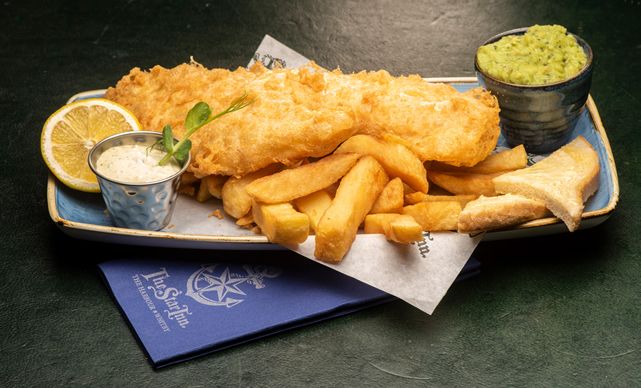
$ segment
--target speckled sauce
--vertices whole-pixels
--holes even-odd
[[[110,148],[103,153],[99,158],[96,164],[96,170],[105,177],[112,180],[131,183],[146,183],[161,180],[169,177],[180,171],[181,167],[173,157],[168,164],[162,166],[157,163],[167,154],[157,149],[152,149],[146,146],[138,145],[122,145]]]

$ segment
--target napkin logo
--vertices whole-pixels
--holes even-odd
[[[269,54],[261,54],[258,52],[256,52],[253,57],[254,61],[262,63],[267,69],[282,68],[286,68],[286,61],[283,59],[275,57]]]
[[[256,266],[244,265],[242,268],[245,273],[231,272],[230,267],[217,264],[212,264],[208,265],[204,265],[197,271],[192,274],[187,281],[187,290],[186,295],[189,296],[199,303],[211,306],[223,306],[230,308],[244,301],[243,297],[247,294],[239,287],[246,283],[255,287],[255,289],[261,289],[266,287],[264,280],[266,278],[276,278],[283,272],[279,269],[260,265]]]
[[[168,286],[164,281],[171,277],[166,268],[161,267],[159,271],[147,274],[135,274],[132,278],[133,282],[148,308],[151,311],[164,332],[170,331],[169,325],[162,316],[161,311],[165,313],[167,318],[175,322],[183,329],[190,323],[188,318],[192,313],[187,305],[179,303],[178,296],[183,293],[176,288]],[[147,290],[152,291],[151,294],[156,300],[162,302],[166,308],[161,310],[152,300]],[[145,287],[142,280],[154,284]]]

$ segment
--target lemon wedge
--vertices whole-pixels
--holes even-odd
[[[96,143],[109,136],[123,132],[140,130],[140,124],[134,115],[124,107],[109,100],[98,98],[92,98],[75,102],[64,106],[51,115],[44,124],[41,136],[41,154],[50,171],[64,184],[74,189],[87,192],[99,192],[100,190],[96,177],[89,168],[87,159],[89,151]]]

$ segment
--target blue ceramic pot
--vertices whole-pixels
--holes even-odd
[[[523,144],[528,152],[541,154],[552,152],[568,142],[569,138],[588,97],[591,84],[593,65],[593,52],[589,45],[580,37],[573,35],[586,54],[587,58],[587,63],[583,70],[570,79],[547,85],[518,85],[501,81],[483,72],[479,67],[475,56],[475,70],[480,84],[490,91],[497,97],[501,111],[499,115],[503,135],[511,146]],[[507,35],[523,35],[528,28],[520,28],[501,33],[487,40],[483,45],[495,42]]]

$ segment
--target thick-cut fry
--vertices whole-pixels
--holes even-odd
[[[475,173],[476,174],[488,174],[512,171],[527,167],[527,154],[523,145],[519,145],[511,149],[499,152],[491,155],[476,165],[471,167],[458,167],[438,162],[435,162],[430,165],[430,169],[446,172]]]
[[[207,188],[206,184],[201,180],[198,190],[196,194],[196,200],[199,202],[204,202],[211,198],[211,195]]]
[[[196,190],[194,186],[192,185],[181,185],[179,188],[178,193],[186,195],[194,197],[196,193]]]
[[[477,198],[479,196],[473,194],[455,195],[434,195],[415,192],[416,193],[405,194],[405,204],[410,205],[416,204],[420,202],[430,201],[434,202],[439,201],[456,201],[460,202],[462,207],[463,207],[469,202]]]
[[[267,167],[239,178],[235,177],[230,177],[223,186],[222,191],[223,209],[230,215],[235,218],[239,218],[247,214],[251,210],[252,198],[246,193],[246,188],[248,184],[257,179],[274,173],[279,169],[279,165],[271,165]]]
[[[404,204],[403,201],[403,184],[400,178],[394,178],[387,184],[381,193],[370,211],[371,214],[384,213],[400,213]]]
[[[457,230],[458,217],[462,209],[460,202],[456,201],[437,201],[435,202],[421,202],[417,204],[404,207],[403,214],[410,215],[420,224],[423,230],[432,232],[450,230]]]
[[[389,223],[389,231],[385,234],[389,240],[404,244],[409,244],[409,243],[423,240],[422,227],[414,218],[408,215],[401,215]]]
[[[252,200],[251,208],[254,220],[261,230],[266,236],[272,242],[288,245],[301,243],[306,240],[309,233],[309,219],[307,215],[296,211],[290,203],[274,204],[263,204]]]
[[[406,244],[423,239],[422,234],[422,227],[411,216],[392,213],[382,213],[378,214],[370,214],[366,216],[364,223],[364,232],[371,234],[384,234],[388,240]]]
[[[408,193],[404,195],[404,200],[405,204],[410,205],[425,201],[428,196],[428,194],[419,192],[411,192],[413,193]]]
[[[405,183],[403,183],[404,194],[410,194],[408,193],[418,192],[415,190]]]
[[[429,170],[427,174],[429,180],[436,185],[454,194],[469,194],[491,196],[496,195],[496,193],[492,179],[502,173],[489,174],[445,173],[439,171]]]
[[[198,180],[193,173],[187,171],[182,174],[180,178],[181,180],[181,185],[185,186],[190,185],[192,185],[198,181]]]
[[[428,186],[425,169],[419,158],[411,151],[403,145],[378,139],[372,136],[366,135],[356,135],[345,141],[334,153],[340,153],[353,152],[374,157],[383,167],[389,176],[393,178],[398,177],[414,189],[423,192],[427,192]]]
[[[246,215],[238,219],[237,218],[236,224],[240,226],[246,226],[250,225],[254,223],[254,220],[253,213],[251,212]]]
[[[205,185],[210,194],[214,197],[220,199],[222,198],[222,189],[224,184],[228,178],[227,176],[217,175],[210,175],[203,178],[200,185]]]
[[[339,184],[339,182],[337,182],[329,186],[325,189],[332,199],[334,197],[338,188]]]
[[[257,179],[247,186],[247,193],[257,201],[265,203],[280,203],[287,202],[326,188],[344,176],[356,163],[360,155],[353,153],[345,153],[328,156],[316,162],[305,164],[295,168],[283,170],[275,174]]]
[[[340,262],[349,249],[356,236],[358,228],[371,208],[380,193],[388,182],[388,178],[382,166],[371,156],[365,156],[359,160],[355,166],[343,177],[332,203],[322,216],[316,231],[316,239],[315,256],[321,260],[335,263]]]
[[[395,213],[380,213],[378,214],[368,214],[365,218],[363,225],[363,230],[365,234],[385,234],[385,229],[384,225],[389,223],[393,220],[403,215]]]
[[[301,212],[307,214],[310,220],[310,226],[315,231],[322,216],[327,209],[331,205],[332,199],[328,192],[325,190],[321,190],[300,198],[295,199],[294,202],[295,207]]]
[[[428,194],[419,192],[411,192],[413,193],[408,193],[404,195],[404,203],[407,205],[412,205],[426,200],[428,196]]]

